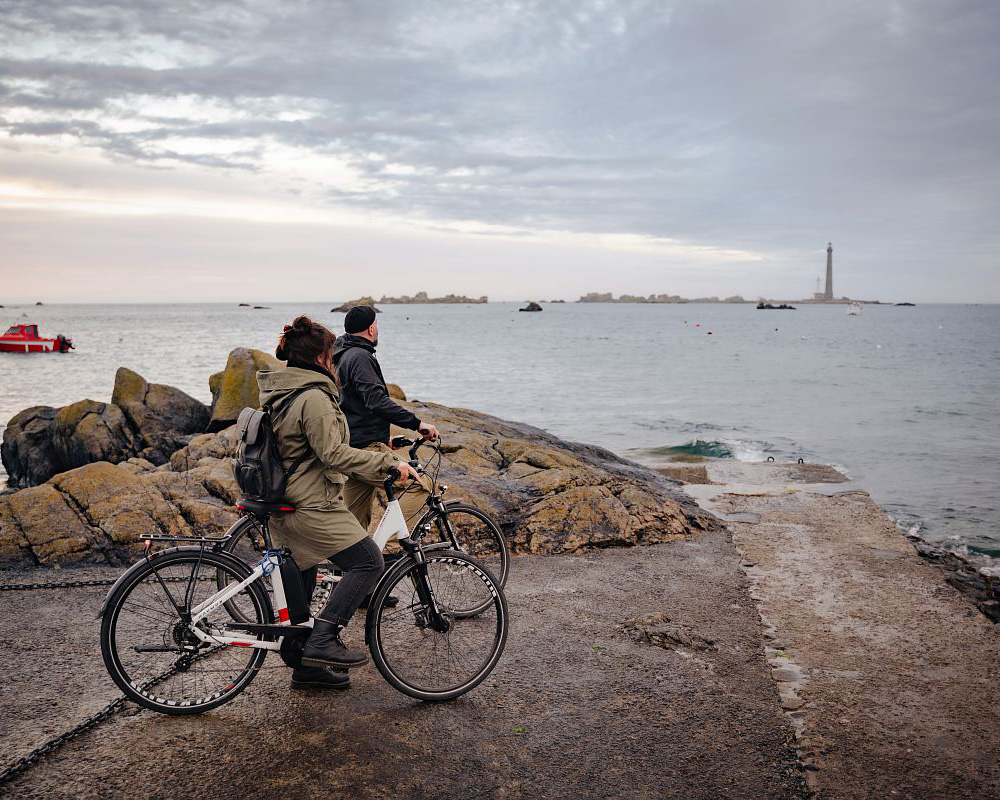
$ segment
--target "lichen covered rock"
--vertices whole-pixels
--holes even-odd
[[[208,407],[177,388],[161,384],[152,384],[133,371],[121,366],[116,374],[111,403],[121,408],[139,439],[142,447],[141,456],[155,464],[165,463],[173,452],[185,443],[185,438],[192,434],[204,432],[208,425],[211,413]]]
[[[570,553],[597,547],[644,545],[682,538],[720,524],[679,492],[675,481],[596,447],[566,442],[535,428],[464,409],[415,402],[405,403],[420,418],[434,423],[442,433],[444,446],[440,481],[450,487],[446,495],[478,506],[497,519],[514,553]],[[218,432],[196,435],[160,466],[135,456],[118,464],[94,463],[57,475],[44,485],[0,497],[0,562],[48,563],[80,561],[125,562],[137,554],[142,533],[220,536],[237,517],[233,506],[239,495],[230,465],[236,442],[235,425]],[[88,401],[64,415],[63,423],[76,431],[90,418],[113,430],[114,414]],[[89,434],[84,440],[103,446],[104,440]]]
[[[139,454],[139,442],[121,409],[115,405],[91,400],[83,400],[59,409],[53,421],[52,432],[52,444],[59,468],[64,470],[99,461],[119,462]]]
[[[211,376],[208,383],[213,397],[210,421],[208,427],[209,431],[219,431],[233,424],[244,407],[259,408],[259,389],[255,373],[260,370],[273,370],[281,368],[284,364],[261,350],[242,348],[237,348],[230,353],[224,370]]]
[[[221,498],[216,492],[219,486],[218,468],[210,467],[181,474],[166,470],[136,470],[136,462],[117,464],[98,462],[62,473],[47,483],[0,497],[0,563],[41,564],[88,562],[123,564],[133,560],[140,549],[142,534],[191,535],[218,536],[237,519],[230,492]]]
[[[17,488],[38,485],[59,471],[60,466],[52,445],[52,424],[58,409],[47,406],[35,406],[23,410],[12,417],[5,428],[0,453],[0,459],[8,475],[8,485]]]

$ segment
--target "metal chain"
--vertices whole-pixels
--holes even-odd
[[[113,585],[117,579],[98,579],[71,581],[65,581],[49,583],[28,583],[0,584],[0,591],[30,590],[43,589],[74,588],[88,586],[100,586]]]
[[[0,584],[0,591],[34,590],[89,587],[96,586],[109,586],[117,582],[117,577],[107,579],[94,579],[45,583]],[[186,582],[189,578],[181,576],[169,576],[162,579],[166,582]],[[213,576],[199,575],[196,580],[205,581],[215,580]]]
[[[69,730],[49,740],[42,745],[16,761],[9,767],[0,772],[0,785],[7,783],[41,758],[56,749],[61,745],[110,716],[125,703],[126,699],[123,694],[95,714],[88,718]]]
[[[109,717],[125,704],[127,699],[125,695],[121,695],[105,707],[67,731],[49,740],[42,745],[16,761],[0,773],[0,785],[5,784],[49,753]],[[159,675],[150,679],[139,688],[144,691],[172,676],[177,671],[175,664]],[[218,645],[197,654],[192,660],[192,663],[219,651],[225,645]]]

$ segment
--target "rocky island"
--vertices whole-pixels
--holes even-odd
[[[678,295],[660,294],[652,294],[645,296],[623,294],[616,298],[610,293],[600,293],[592,292],[582,296],[575,302],[582,303],[628,303],[651,304],[698,303],[726,303],[739,304],[748,302],[741,296],[737,295],[722,299],[715,296],[688,299]]]
[[[380,309],[375,307],[375,300],[370,296],[364,296],[354,300],[348,301],[338,306],[331,309],[331,313],[345,313],[355,306],[368,306],[373,308],[376,313],[381,313]]]
[[[391,297],[383,295],[378,302],[385,304],[488,304],[488,297],[484,295],[477,298],[472,298],[461,295],[448,294],[442,297],[430,298],[426,292],[422,291],[411,297],[406,295],[398,297]]]

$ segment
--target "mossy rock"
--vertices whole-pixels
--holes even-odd
[[[259,408],[259,387],[257,382],[256,373],[261,370],[271,371],[282,368],[284,364],[272,356],[260,350],[245,348],[237,348],[230,353],[224,370],[210,377],[209,384],[213,397],[211,417],[208,427],[208,431],[219,431],[233,424],[244,407]]]
[[[91,400],[83,400],[59,409],[54,418],[52,432],[52,442],[60,470],[70,469],[98,461],[122,462],[139,453],[139,443],[121,408],[115,405]]]
[[[122,406],[129,402],[143,404],[149,387],[148,382],[139,374],[125,367],[120,367],[116,372],[111,401],[114,405]]]
[[[121,366],[116,374],[112,403],[121,407],[133,429],[137,434],[142,447],[142,456],[155,464],[164,464],[173,452],[183,445],[190,435],[206,431],[211,412],[207,406],[177,388],[161,384],[152,384],[133,371]]]

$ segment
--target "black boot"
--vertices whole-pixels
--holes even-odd
[[[302,654],[302,665],[309,667],[333,666],[347,668],[357,667],[367,663],[368,657],[366,653],[349,651],[340,638],[340,626],[332,624],[321,619],[316,619],[312,632],[307,641]]]
[[[291,687],[295,689],[320,689],[327,690],[332,689],[339,690],[350,689],[350,680],[346,671],[334,671],[320,667],[299,667],[294,670],[291,679]]]

